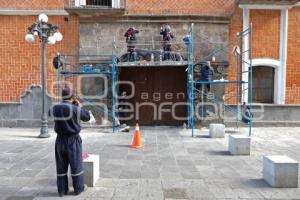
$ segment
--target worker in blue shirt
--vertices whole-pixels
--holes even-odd
[[[201,68],[200,74],[201,72],[200,81],[206,82],[208,83],[205,83],[207,90],[208,94],[210,92],[211,86],[210,82],[213,80],[214,70],[211,65],[210,61],[207,61]]]
[[[64,88],[62,91],[62,96],[63,102],[59,104],[55,105],[50,109],[49,113],[54,119],[55,126],[54,129],[57,134],[55,145],[55,152],[57,175],[57,184],[58,192],[59,196],[63,196],[68,193],[68,166],[70,165],[71,169],[71,173],[74,190],[75,195],[78,195],[85,190],[84,182],[83,178],[82,155],[82,142],[81,138],[79,134],[81,130],[80,121],[81,120],[85,122],[90,120],[90,116],[88,111],[84,110],[81,106],[80,102],[75,98],[71,89],[69,88]]]

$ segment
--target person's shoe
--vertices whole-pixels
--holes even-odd
[[[68,191],[64,191],[66,192],[58,192],[58,196],[60,197],[64,197],[63,196],[68,194]]]
[[[88,187],[87,186],[85,183],[83,190],[79,191],[74,191],[74,193],[76,196],[81,194],[81,193],[86,191]]]
[[[130,126],[125,126],[127,127],[120,128],[119,131],[122,132],[129,132],[130,130]]]
[[[124,128],[128,125],[124,123],[120,125],[120,128]]]

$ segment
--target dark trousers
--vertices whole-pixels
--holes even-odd
[[[55,148],[56,167],[57,171],[57,187],[59,193],[64,193],[68,191],[68,166],[70,165],[71,169],[71,173],[74,190],[76,192],[80,192],[84,190],[83,168],[82,165],[82,141],[80,135],[71,136],[67,137],[58,135],[56,139]]]
[[[211,89],[211,85],[210,84],[202,83],[203,84],[199,84],[196,86],[197,90],[198,90],[205,93],[207,90],[207,93],[209,93]],[[206,90],[205,92],[205,88],[206,86]]]
[[[132,62],[137,61],[137,52],[135,50],[135,46],[127,46],[128,50],[127,48],[127,62]]]
[[[205,84],[207,89],[207,92],[210,92],[211,86],[210,84]]]
[[[164,62],[166,60],[172,60],[172,54],[171,56],[172,51],[171,53],[172,49],[171,51],[171,45],[164,45],[163,49],[164,51],[163,58]]]

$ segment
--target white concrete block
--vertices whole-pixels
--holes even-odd
[[[86,183],[88,187],[94,187],[98,179],[100,174],[99,167],[100,167],[99,162],[99,155],[89,154],[88,153],[88,157],[84,159],[83,160],[84,179],[85,185]]]
[[[209,134],[211,138],[224,138],[225,134],[225,125],[223,124],[210,124],[209,129]]]
[[[228,149],[230,153],[230,154],[235,155],[250,155],[251,143],[251,138],[243,135],[229,135],[229,140]]]
[[[286,156],[264,156],[263,159],[263,178],[267,183],[273,187],[280,188],[297,188],[298,186],[298,177],[299,163],[296,161]]]

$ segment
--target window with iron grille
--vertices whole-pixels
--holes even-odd
[[[80,6],[80,7],[84,6],[89,7],[101,7],[116,8],[120,8],[120,0],[76,0],[75,3],[76,6]]]

